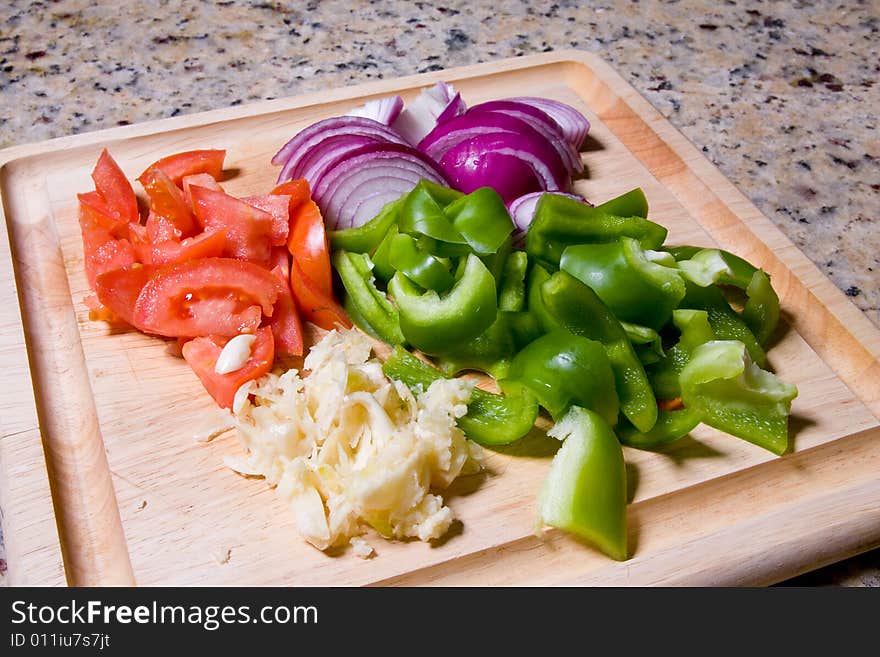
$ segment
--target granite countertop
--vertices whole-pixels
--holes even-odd
[[[264,2],[254,1],[109,3],[105,0],[5,1],[0,9],[0,148],[59,136],[352,84],[545,51],[574,48],[595,52],[605,59],[694,144],[831,278],[873,322],[880,326],[880,230],[880,142],[878,138],[880,13],[874,0],[676,2],[488,1],[408,2]],[[876,551],[799,578],[794,583],[880,586],[880,552]]]

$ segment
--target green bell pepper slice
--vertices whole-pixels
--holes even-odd
[[[533,220],[526,235],[526,252],[551,270],[556,270],[565,247],[577,244],[612,242],[622,237],[629,237],[640,241],[645,248],[655,249],[661,246],[667,235],[667,229],[647,219],[647,202],[641,189],[636,189],[596,207],[590,207],[574,199],[555,194],[544,194],[538,202]]]
[[[718,249],[699,249],[693,252],[694,247],[678,247],[672,255],[688,256],[677,263],[685,277],[700,287],[707,287],[713,284],[734,286],[745,292],[747,300],[742,314],[742,318],[757,340],[760,345],[766,345],[776,328],[780,313],[779,299],[766,272],[755,267],[745,260],[731,253]]]
[[[341,250],[333,254],[333,264],[340,277],[346,292],[345,307],[357,311],[350,313],[351,320],[368,333],[392,345],[405,343],[405,339],[401,329],[398,311],[390,302],[384,293],[376,288],[369,256],[359,253],[351,253]],[[364,325],[358,324],[359,319]]]
[[[558,271],[547,279],[541,286],[541,293],[544,306],[554,320],[573,333],[601,342],[604,346],[615,376],[616,386],[622,412],[640,431],[647,432],[652,428],[657,418],[658,409],[655,396],[645,371],[620,323],[592,289],[564,271]]]
[[[662,338],[658,332],[651,328],[628,322],[621,321],[620,323],[632,345],[639,359],[644,366],[658,362],[664,358],[665,354],[662,344]]]
[[[396,269],[392,266],[390,258],[391,254],[391,245],[394,239],[399,233],[397,224],[392,224],[379,244],[372,255],[371,259],[373,264],[373,273],[376,279],[387,285],[388,281],[395,275]]]
[[[599,342],[562,330],[558,330],[536,339],[515,355],[506,376],[498,384],[506,394],[520,394],[524,388],[531,392],[554,419],[559,420],[573,404],[595,411],[610,425],[616,424],[619,411],[619,400],[616,392],[614,374],[604,348]]]
[[[627,502],[626,472],[622,449],[613,431],[600,415],[589,410],[573,406],[568,413],[548,434],[564,441],[551,463],[549,472],[538,495],[538,515],[543,523],[570,533],[588,541],[612,558],[621,561],[627,558],[626,506]]]
[[[656,263],[650,259],[651,252],[646,252],[635,239],[625,237],[615,242],[569,246],[563,251],[560,261],[560,269],[567,272],[595,291],[600,298],[620,320],[644,325],[656,330],[662,328],[669,320],[673,311],[685,296],[685,284],[679,269]]]
[[[498,294],[498,306],[500,311],[521,311],[525,309],[526,303],[526,288],[525,281],[528,264],[528,255],[523,251],[512,251],[505,261],[501,276]]]
[[[468,412],[456,422],[467,437],[477,443],[488,447],[506,445],[517,441],[532,430],[538,414],[538,405],[533,396],[527,394],[519,397],[513,397],[494,394],[474,387],[468,403]],[[383,372],[391,379],[401,381],[416,393],[421,392],[428,388],[433,381],[444,377],[439,371],[399,346],[395,348],[383,365]]]
[[[477,256],[469,254],[461,275],[450,290],[441,297],[435,290],[423,291],[399,271],[389,282],[388,290],[397,305],[402,333],[411,345],[428,354],[441,354],[447,352],[451,346],[476,338],[493,324],[497,316],[497,298],[495,280],[491,273]]]
[[[469,369],[487,373],[497,380],[506,376],[513,358],[517,351],[517,342],[513,324],[514,313],[499,311],[495,322],[479,336],[460,345],[452,346],[441,355],[436,356],[436,363],[445,375],[451,376]]]
[[[511,235],[514,229],[514,225],[501,196],[491,187],[483,187],[453,201],[444,210],[445,214],[459,234],[465,239],[473,253],[480,255],[488,255],[496,253],[502,245]]]
[[[628,422],[621,422],[616,431],[620,442],[626,446],[648,450],[657,448],[675,441],[685,436],[700,424],[700,414],[692,409],[686,408],[672,411],[659,411],[656,424],[648,432],[640,432]]]
[[[373,254],[391,226],[397,223],[400,211],[403,205],[405,196],[386,204],[380,211],[378,215],[365,224],[359,227],[330,231],[329,238],[332,250],[343,250],[351,252]]]
[[[533,263],[531,269],[527,276],[527,310],[529,314],[533,316],[541,331],[546,333],[563,327],[548,311],[544,303],[542,295],[542,286],[550,278],[551,274],[539,264]]]
[[[796,386],[784,382],[773,374],[761,369],[751,359],[745,345],[738,341],[718,340],[699,345],[680,375],[683,400],[685,407],[699,414],[702,421],[715,428],[753,443],[778,455],[784,454],[788,447],[788,420],[792,401],[798,394]]]
[[[393,269],[401,272],[415,283],[424,288],[434,290],[442,293],[452,287],[455,279],[445,263],[431,254],[418,248],[416,241],[410,235],[398,233],[390,239],[388,254],[388,262]]]
[[[766,354],[761,344],[740,315],[733,310],[720,289],[716,286],[700,287],[690,281],[686,283],[686,294],[679,308],[702,310],[707,312],[710,325],[717,338],[721,340],[735,340],[745,344],[753,361],[762,367],[766,362]]]
[[[467,243],[463,236],[456,230],[446,215],[444,209],[448,204],[463,196],[460,192],[433,183],[423,178],[404,198],[398,221],[400,231],[416,236],[421,235],[452,246],[452,252],[441,255],[460,255],[467,251]],[[438,247],[431,251],[437,253]]]
[[[711,327],[707,311],[684,309],[678,309],[673,312],[673,322],[680,332],[679,341],[668,350],[666,357],[653,366],[648,368],[648,374],[657,397],[663,399],[673,399],[681,395],[680,374],[691,357],[694,350],[700,345],[716,339],[715,333]]]

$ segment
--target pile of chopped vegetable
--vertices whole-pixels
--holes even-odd
[[[269,195],[237,198],[224,192],[220,184],[225,154],[222,150],[188,151],[160,159],[137,177],[149,199],[149,214],[142,219],[133,187],[106,149],[100,155],[92,175],[96,190],[78,195],[85,269],[93,295],[86,299],[92,318],[130,325],[146,333],[176,339],[185,358],[219,406],[230,408],[238,387],[269,372],[277,356],[301,356],[303,352],[301,317],[329,330],[338,325],[350,326],[347,316],[333,297],[331,267],[324,223],[305,181],[290,181],[276,187]]]

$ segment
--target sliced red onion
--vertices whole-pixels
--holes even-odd
[[[552,191],[569,189],[570,183],[570,174],[556,152],[546,140],[537,133],[494,132],[468,138],[446,152],[439,162],[440,169],[457,190],[467,193],[484,186],[493,187],[506,202],[531,191],[548,190]],[[527,169],[512,164],[511,157],[527,165]],[[524,175],[523,171],[532,171],[532,176]]]
[[[312,193],[312,197],[320,208],[328,230],[334,230],[361,226],[373,218],[384,205],[408,192],[423,178],[448,187],[448,182],[432,162],[414,148],[404,145],[388,143],[367,144],[349,153],[315,181]]]
[[[460,96],[451,85],[445,82],[439,82],[432,87],[423,89],[417,98],[409,104],[391,125],[412,145],[416,145],[437,125],[463,113],[466,107]]]
[[[516,198],[508,204],[508,210],[515,226],[513,234],[513,246],[517,248],[524,247],[528,228],[533,220],[538,202],[544,194],[555,194],[568,197],[579,201],[587,205],[591,205],[587,200],[580,196],[568,193],[558,192],[539,191],[526,194]]]
[[[368,102],[362,106],[350,111],[345,115],[362,117],[372,119],[389,126],[397,119],[403,109],[404,105],[403,98],[397,94],[391,97],[376,99]]]
[[[551,99],[535,97],[514,97],[507,100],[524,103],[536,107],[551,117],[559,126],[565,139],[577,149],[581,146],[590,128],[589,122],[583,114],[570,105]]]
[[[470,108],[466,114],[476,114],[488,112],[495,112],[515,117],[524,121],[541,134],[552,144],[568,167],[571,172],[583,172],[583,164],[579,154],[573,145],[566,140],[557,122],[543,111],[534,106],[522,102],[506,100],[499,100],[479,104]]]
[[[326,139],[308,149],[299,160],[288,176],[292,179],[306,178],[313,187],[315,181],[327,170],[348,154],[368,144],[385,143],[390,143],[382,137],[374,135],[363,135],[341,134]]]
[[[272,164],[284,164],[278,179],[279,183],[292,179],[290,175],[299,162],[300,158],[304,157],[312,147],[331,137],[344,134],[355,135],[370,135],[392,143],[405,144],[403,137],[392,128],[372,119],[361,117],[344,116],[329,118],[315,123],[300,132],[284,145],[272,159]]]

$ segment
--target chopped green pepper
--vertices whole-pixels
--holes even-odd
[[[662,399],[672,399],[680,396],[681,390],[679,379],[680,374],[691,357],[694,350],[700,345],[716,339],[716,336],[710,325],[708,315],[706,311],[684,309],[673,310],[673,322],[680,331],[680,336],[677,343],[668,350],[666,357],[652,367],[648,368],[648,373],[656,395]]]
[[[446,264],[431,254],[418,248],[415,240],[410,235],[398,233],[392,237],[389,245],[388,260],[391,267],[395,270],[401,272],[421,287],[442,293],[452,287],[454,279]]]
[[[636,448],[649,450],[675,441],[685,436],[700,424],[700,415],[691,408],[669,411],[660,411],[655,425],[647,432],[640,432],[628,422],[622,422],[617,428],[617,435],[622,444]]]
[[[493,394],[474,387],[469,401],[467,414],[458,419],[457,423],[468,438],[484,446],[498,446],[512,443],[521,438],[531,431],[538,414],[538,406],[534,397],[529,394],[518,397],[513,397]],[[415,391],[420,392],[428,388],[432,382],[443,377],[440,372],[401,347],[396,347],[383,365],[383,371],[389,378],[401,381]]]
[[[400,272],[396,273],[389,283],[388,289],[398,307],[402,334],[411,345],[429,354],[443,354],[449,347],[477,337],[494,323],[497,315],[497,297],[494,277],[476,255],[470,254],[467,259],[461,276],[442,298],[435,290],[423,291]]]
[[[656,330],[665,325],[685,294],[685,283],[678,269],[658,264],[650,259],[652,252],[643,250],[637,240],[625,237],[615,242],[569,246],[563,251],[559,267],[592,288],[619,320],[645,325]]]
[[[376,288],[369,258],[366,254],[352,253],[341,250],[334,254],[333,263],[345,288],[347,297],[344,302],[347,307],[356,309],[351,318],[355,323],[359,319],[365,323],[364,330],[390,344],[401,344],[405,342],[404,336],[401,331],[400,322],[397,309],[393,306],[383,292]]]
[[[538,495],[538,513],[541,520],[546,524],[571,533],[592,543],[608,556],[621,561],[627,558],[626,506],[627,496],[625,464],[621,447],[609,425],[596,413],[573,405],[568,413],[548,434],[565,441],[554,457],[548,475]]]
[[[601,342],[604,346],[615,375],[617,391],[622,412],[640,431],[648,432],[656,422],[658,409],[654,394],[642,364],[639,360],[622,326],[593,290],[566,272],[560,271],[552,275],[541,287],[542,300],[546,309],[553,319],[573,333]]]
[[[376,217],[360,227],[331,231],[329,235],[332,250],[344,250],[352,252],[373,254],[391,226],[397,223],[400,210],[403,206],[404,196],[385,205]]]
[[[503,200],[495,190],[489,187],[482,187],[451,202],[444,211],[454,227],[464,238],[473,252],[479,255],[488,255],[496,253],[513,232],[514,226]]]
[[[531,342],[514,357],[506,377],[498,382],[501,388],[506,394],[518,394],[525,388],[535,395],[539,403],[557,420],[573,405],[581,406],[595,411],[611,425],[616,424],[619,410],[619,402],[615,387],[615,379],[607,356],[601,343],[575,335],[563,329],[547,334]]]
[[[384,237],[380,242],[374,252],[371,259],[373,263],[373,273],[376,278],[385,284],[391,279],[396,271],[390,261],[391,249],[391,245],[394,239],[399,233],[397,224],[392,224],[389,228]]]
[[[596,207],[590,207],[572,198],[555,194],[544,194],[538,202],[533,220],[526,235],[526,252],[552,270],[557,269],[564,249],[568,246],[576,244],[613,242],[624,236],[639,240],[645,248],[652,249],[658,248],[666,238],[667,229],[646,219],[647,205],[642,189],[636,189]]]
[[[761,369],[750,359],[746,346],[740,342],[727,340],[708,342],[697,347],[680,375],[682,398],[686,408],[699,414],[702,421],[720,430],[758,445],[778,455],[784,454],[788,447],[788,418],[792,401],[797,395],[797,387],[784,382],[771,373]]]
[[[780,314],[780,305],[778,297],[772,286],[768,275],[762,270],[757,270],[753,275],[746,289],[747,300],[742,315],[744,321],[749,327],[761,345],[766,345],[772,336],[777,326]]]
[[[540,329],[544,332],[549,332],[563,327],[547,310],[542,297],[542,286],[550,278],[551,274],[539,264],[534,263],[527,277],[527,307],[528,313],[534,317]]]
[[[525,280],[528,263],[527,254],[523,251],[513,251],[506,259],[501,277],[498,294],[498,306],[501,311],[524,311],[526,301]]]
[[[507,374],[511,361],[517,350],[517,344],[512,322],[514,313],[500,311],[497,315],[496,321],[485,331],[475,338],[456,345],[450,345],[448,349],[436,359],[438,365],[445,375],[451,376],[466,370],[475,370],[485,372],[497,379],[503,378]]]

